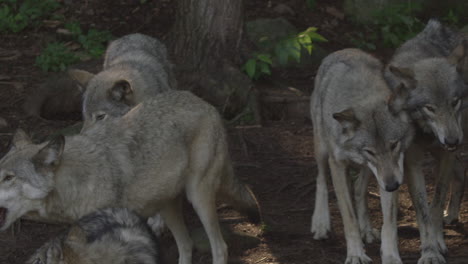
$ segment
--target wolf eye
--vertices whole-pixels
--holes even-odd
[[[14,177],[14,175],[10,174],[9,174],[5,176],[3,180],[3,181],[8,182],[6,181],[11,181]]]
[[[96,120],[103,120],[106,116],[106,114],[104,113],[100,113],[102,114],[97,114],[96,116]]]
[[[461,101],[461,100],[457,98],[458,99],[456,99],[452,101],[452,105],[455,109]]]
[[[435,108],[433,106],[429,105],[425,105],[424,108],[426,110],[430,112],[435,112]]]
[[[393,151],[397,149],[399,145],[400,142],[398,141],[394,141],[396,142],[392,142],[390,146]]]
[[[372,150],[366,149],[363,150],[369,155],[373,157],[375,156],[375,154]]]

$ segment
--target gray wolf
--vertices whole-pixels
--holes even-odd
[[[443,256],[447,251],[442,232],[443,220],[443,210],[448,183],[452,175],[455,156],[453,152],[463,139],[463,132],[461,118],[461,111],[464,106],[463,101],[468,93],[468,88],[463,79],[463,73],[468,53],[468,42],[442,25],[437,20],[430,20],[422,32],[402,45],[396,51],[385,71],[385,76],[391,88],[396,89],[402,78],[409,89],[408,111],[416,126],[415,140],[405,156],[405,170],[408,177],[409,189],[417,215],[417,219],[420,230],[422,255],[418,263],[445,263]],[[422,162],[426,150],[429,150],[439,162],[437,170],[436,189],[432,204],[428,204],[425,181],[422,171]]]
[[[83,108],[84,129],[102,118],[103,113],[114,116],[121,116],[127,112],[133,107],[147,98],[172,89],[176,89],[176,83],[171,63],[169,61],[166,47],[156,39],[145,35],[136,33],[125,36],[111,42],[107,48],[102,71],[95,75],[86,71],[78,70],[70,70],[69,75],[82,86],[84,91]]]
[[[221,117],[215,108],[189,92],[168,91],[138,105],[122,117],[105,116],[102,120],[78,135],[62,137],[40,144],[32,144],[26,134],[20,131],[15,134],[11,149],[0,161],[0,230],[4,230],[20,217],[26,215],[31,219],[49,221],[72,222],[97,209],[105,207],[122,207],[131,209],[146,219],[160,212],[175,239],[179,252],[179,264],[191,264],[192,243],[183,219],[181,200],[184,195],[193,206],[205,229],[209,239],[215,264],[227,264],[227,247],[221,234],[216,212],[215,198],[218,194],[222,199],[232,203],[239,211],[244,212],[253,220],[259,221],[260,216],[257,201],[252,192],[234,174],[227,147],[226,136]]]
[[[51,240],[45,244],[34,253],[25,264],[91,264],[95,263],[110,264],[159,264],[158,242],[152,234],[149,228],[141,218],[133,212],[127,209],[119,208],[109,208],[98,210],[82,217],[76,222],[63,234]]]
[[[328,205],[328,192],[326,184],[326,175],[330,172],[343,221],[347,246],[347,254],[346,263],[371,263],[370,258],[365,254],[362,238],[370,242],[377,237],[368,220],[362,217],[366,215],[367,203],[364,197],[370,174],[374,174],[380,187],[382,208],[384,220],[382,231],[382,263],[401,263],[397,242],[396,218],[397,212],[397,190],[403,181],[404,170],[403,166],[404,152],[411,142],[413,135],[413,127],[405,110],[406,100],[406,88],[402,87],[398,91],[392,92],[383,77],[383,66],[375,57],[356,49],[346,49],[331,54],[322,61],[315,79],[315,87],[311,97],[311,114],[314,130],[314,143],[318,172],[315,205],[311,229],[316,240],[326,238],[330,228],[330,219]],[[361,172],[354,186],[356,195],[355,200],[356,212],[354,209],[351,194],[351,177],[347,173],[352,166],[360,168]]]

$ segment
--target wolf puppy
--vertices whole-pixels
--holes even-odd
[[[347,247],[346,264],[370,263],[371,259],[365,254],[362,238],[370,243],[376,236],[368,220],[363,218],[367,209],[365,194],[370,174],[374,173],[380,188],[383,217],[382,240],[381,250],[383,263],[402,263],[398,251],[398,243],[396,225],[398,199],[396,191],[403,180],[403,166],[404,152],[412,140],[413,132],[409,118],[403,109],[405,104],[404,87],[392,94],[383,77],[383,65],[375,58],[357,49],[346,49],[331,54],[323,60],[315,80],[315,87],[311,97],[311,115],[314,127],[314,142],[318,173],[315,204],[311,230],[316,240],[326,238],[330,228],[330,220],[328,204],[328,190],[326,184],[326,175],[330,172],[343,221]],[[360,167],[361,172],[355,184],[356,192],[356,213],[353,206],[351,194],[351,176],[346,173],[352,165]]]
[[[430,20],[422,32],[398,48],[385,71],[385,76],[391,87],[396,90],[399,80],[403,79],[409,89],[408,110],[412,119],[417,126],[414,144],[409,149],[405,161],[405,170],[408,176],[409,189],[416,212],[421,236],[421,243],[422,255],[418,263],[446,263],[442,255],[447,253],[447,248],[443,236],[443,212],[448,184],[454,171],[455,157],[454,151],[463,140],[462,117],[463,100],[468,95],[468,88],[463,79],[465,65],[468,55],[468,42],[444,27],[437,20]],[[434,195],[431,205],[428,204],[425,181],[422,169],[424,154],[427,150],[431,151],[434,157],[439,161]]]
[[[97,210],[81,218],[64,234],[49,241],[36,251],[34,255],[30,257],[26,264],[92,264],[96,263],[105,264],[159,264],[159,258],[158,245],[156,239],[152,234],[149,228],[141,218],[134,213],[127,209],[115,208]]]
[[[103,115],[121,116],[127,112],[133,107],[148,97],[152,97],[160,93],[176,88],[176,83],[171,63],[169,61],[166,48],[163,44],[156,39],[145,35],[136,33],[125,36],[111,42],[107,48],[103,67],[103,71],[95,75],[86,71],[78,70],[69,70],[71,77],[80,83],[85,91],[83,102],[83,107],[84,129],[99,120],[103,118]]]
[[[191,264],[192,243],[183,219],[181,199],[184,195],[191,202],[205,229],[212,249],[213,264],[227,264],[227,247],[221,234],[216,212],[215,198],[217,193],[228,199],[241,211],[245,212],[254,220],[260,220],[256,199],[250,190],[235,177],[227,148],[226,135],[221,118],[215,108],[189,92],[170,91],[156,96],[152,99],[140,104],[121,118],[108,116],[79,135],[64,138],[60,137],[47,143],[35,145],[21,131],[15,135],[12,149],[0,161],[0,230],[5,230],[18,218],[28,213],[35,213],[37,219],[71,222],[99,208],[108,207],[122,207],[131,209],[147,219],[159,211],[175,238],[178,247],[180,264]]]

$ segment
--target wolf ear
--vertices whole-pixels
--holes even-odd
[[[77,82],[79,87],[83,93],[86,89],[86,87],[89,82],[95,75],[95,74],[89,72],[84,70],[72,69],[67,71],[67,73],[69,77]]]
[[[14,148],[23,146],[28,144],[32,144],[32,142],[30,138],[25,131],[21,129],[17,129],[17,130],[15,133],[11,142],[11,146]]]
[[[343,130],[345,133],[350,130],[354,130],[360,125],[360,121],[356,118],[354,111],[350,108],[346,109],[346,110],[336,113],[333,114],[333,118],[339,122],[343,128]]]
[[[413,70],[409,68],[398,67],[391,65],[389,67],[390,72],[399,79],[404,86],[409,89],[413,89],[416,88],[417,84],[417,80],[415,79],[415,75]]]
[[[465,39],[457,46],[447,58],[449,62],[450,63],[457,66],[457,70],[458,72],[462,72],[464,64],[464,59],[467,57],[468,53],[468,40]]]
[[[53,139],[44,147],[33,157],[33,163],[37,169],[43,169],[47,171],[52,171],[56,169],[59,165],[61,160],[64,148],[65,143],[65,139],[63,135],[60,135]]]
[[[128,105],[133,105],[133,90],[129,82],[125,80],[119,80],[121,81],[117,81],[109,91],[109,95],[112,100],[114,100],[118,102],[122,102]]]
[[[408,102],[410,95],[410,93],[407,88],[402,82],[399,86],[394,89],[387,102],[388,107],[391,113],[395,115],[402,111],[407,109],[409,108],[408,103]]]

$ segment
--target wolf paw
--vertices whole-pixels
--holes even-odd
[[[445,242],[443,233],[441,231],[440,234],[437,235],[437,245],[439,252],[443,255],[447,255],[448,253],[448,249]]]
[[[382,259],[382,264],[403,264],[399,256],[389,255],[384,256],[383,254]]]
[[[375,242],[380,241],[380,234],[378,230],[374,228],[366,228],[366,229],[361,231],[361,236],[362,240],[366,243],[371,243]]]
[[[438,252],[432,250],[430,251],[422,252],[422,256],[421,257],[418,261],[418,264],[446,264],[445,258]]]
[[[372,263],[372,261],[367,255],[363,254],[359,256],[347,256],[347,258],[345,262],[345,264],[367,264]]]
[[[312,220],[311,231],[314,235],[313,239],[318,240],[327,239],[330,232],[330,222],[329,218],[328,220],[324,218],[316,218],[314,214],[314,216]]]

